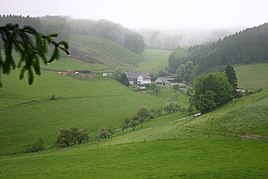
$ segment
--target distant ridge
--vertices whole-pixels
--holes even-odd
[[[268,62],[268,23],[265,24],[238,32],[232,35],[225,37],[210,45],[197,45],[189,48],[189,55],[183,58],[177,59],[178,63],[178,68],[180,64],[185,63],[188,59],[194,62],[195,66],[198,65],[197,73],[202,74],[211,71],[216,71],[223,70],[227,64],[244,64],[264,62]]]

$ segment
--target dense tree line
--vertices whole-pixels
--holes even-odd
[[[56,33],[59,35],[58,36],[55,40],[59,41],[63,40],[68,42],[70,38],[70,29],[66,21],[66,17],[56,16],[34,17],[27,16],[27,17],[15,15],[5,15],[1,16],[0,14],[0,26],[4,26],[9,23],[14,24],[18,24],[20,27],[29,26],[33,28],[37,31],[44,34],[49,34]]]
[[[181,57],[174,52],[170,55],[168,69],[169,72],[174,73],[178,69],[180,65],[185,63],[187,61],[193,61],[194,66],[198,66],[197,73],[200,74],[205,73],[211,71],[215,71],[224,70],[227,64],[244,64],[260,62],[268,62],[268,23],[256,27],[250,28],[243,31],[238,32],[234,34],[221,39],[214,43],[209,45],[200,45],[194,46],[189,48],[189,55],[185,57]]]
[[[95,21],[91,20],[69,20],[68,22],[70,26],[72,33],[84,35],[90,35],[97,36],[109,39],[115,41],[119,43],[130,50],[137,53],[142,53],[144,50],[145,44],[144,46],[143,36],[136,32],[135,32],[123,27],[122,25],[114,23],[110,21],[104,20]]]
[[[143,40],[143,36],[138,33],[126,28],[119,24],[114,23],[106,20],[100,20],[96,21],[90,20],[77,20],[71,19],[67,17],[61,16],[52,16],[36,17],[32,17],[26,16],[28,17],[13,15],[4,15],[0,17],[0,26],[4,26],[9,23],[13,24],[17,24],[22,27],[24,26],[28,26],[32,27],[38,31],[45,34],[57,33],[58,37],[55,39],[58,41],[64,40],[68,42],[70,38],[71,33],[79,34],[84,35],[90,35],[102,37],[119,43],[128,49],[136,53],[141,53],[144,51],[145,45]]]
[[[65,17],[61,16],[44,16],[46,17],[41,17],[40,19],[42,26],[42,33],[46,34],[57,33],[58,35],[59,36],[55,39],[59,41],[64,40],[68,42],[70,39],[70,29],[69,25],[68,25]]]

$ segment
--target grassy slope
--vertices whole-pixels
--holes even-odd
[[[153,127],[123,136],[119,136],[109,140],[94,144],[90,143],[69,149],[47,151],[40,153],[27,155],[9,156],[0,157],[0,176],[4,178],[25,177],[25,178],[36,177],[44,178],[59,177],[86,178],[90,177],[99,178],[178,178],[188,178],[192,177],[197,178],[267,178],[268,174],[268,148],[266,139],[244,141],[234,136],[249,134],[267,135],[267,115],[267,101],[268,91],[263,92],[244,98],[239,99],[230,103],[215,111],[197,118],[189,118],[185,120],[168,124],[163,124],[169,121],[177,119],[182,115],[176,114],[162,117],[144,125],[144,127],[154,126]],[[1,109],[5,109],[7,105],[14,109],[4,114],[17,112],[15,104],[17,104],[34,99],[41,100],[44,105],[37,110],[44,109],[50,101],[45,99],[53,93],[54,85],[50,85],[47,92],[40,97],[35,95],[41,92],[40,88],[20,94],[20,90],[24,90],[26,82],[19,82],[16,79],[16,83],[10,83],[5,81],[4,83],[16,91],[14,93],[8,89],[0,92],[1,102]],[[6,139],[6,133],[13,134],[13,140],[17,137],[12,128],[8,127],[2,127],[5,133],[1,134],[1,141]],[[55,105],[69,99],[68,90],[64,90],[61,95],[66,95],[66,98],[60,98],[50,110],[59,106]],[[25,115],[25,108],[36,105],[34,103],[17,105],[22,108],[23,112],[19,112],[19,116]],[[47,80],[56,78],[53,74],[48,73],[42,76]],[[69,88],[67,81],[60,79],[57,83],[62,82],[65,89]],[[98,88],[98,92],[94,95],[100,97],[104,91],[102,88]],[[243,83],[241,76],[244,74],[237,71],[239,82]],[[137,94],[133,98],[142,97],[147,97],[146,94]],[[77,96],[83,96],[85,92],[81,90]],[[251,85],[255,85],[257,79],[251,80]],[[49,132],[55,123],[48,128],[43,128]],[[27,124],[27,128],[31,133],[35,133]],[[166,96],[165,92],[161,97],[166,100]],[[72,104],[68,109],[76,108]],[[67,116],[75,112],[75,110],[65,115]],[[0,126],[10,121],[5,120]],[[7,100],[3,106],[2,99]],[[70,91],[76,91],[72,87]],[[44,114],[49,115],[46,110]],[[22,129],[24,124],[20,123]],[[71,97],[75,93],[70,93]],[[1,143],[9,145],[11,143]],[[129,92],[121,89],[120,91]],[[0,112],[1,118],[3,113]],[[129,101],[133,99],[125,99]],[[63,124],[63,120],[59,123]]]
[[[1,89],[0,94],[1,101],[0,104],[0,134],[1,138],[0,143],[0,151],[4,153],[10,153],[24,150],[29,141],[32,142],[41,136],[45,141],[47,146],[54,143],[55,137],[59,130],[64,127],[79,127],[88,128],[91,137],[96,136],[98,131],[101,127],[113,127],[118,128],[124,119],[135,114],[140,107],[147,107],[151,109],[158,108],[162,106],[170,100],[165,93],[161,97],[156,97],[149,94],[135,93],[113,80],[93,80],[89,81],[83,80],[78,80],[52,72],[43,72],[42,77],[36,77],[35,82],[33,86],[28,86],[26,80],[22,81],[17,80],[18,74],[13,73],[9,76],[4,76],[3,80],[4,88]],[[54,94],[59,98],[55,101],[49,100],[50,96]],[[184,103],[188,101],[182,96]]]
[[[70,45],[78,49],[86,54],[92,58],[100,62],[105,64],[107,67],[115,69],[120,68],[130,68],[137,65],[139,63],[143,61],[144,61],[144,57],[135,53],[112,41],[106,39],[93,36],[92,36],[73,35],[71,39]]]
[[[188,178],[267,178],[268,174],[268,160],[267,153],[268,149],[267,140],[241,140],[235,135],[222,133],[222,130],[215,131],[210,129],[210,122],[205,120],[207,117],[214,118],[221,114],[224,109],[226,114],[232,113],[233,108],[242,109],[242,105],[250,105],[267,99],[268,94],[267,90],[255,95],[236,100],[212,113],[196,118],[190,118],[177,122],[154,125],[154,127],[126,135],[113,138],[109,140],[94,144],[89,143],[76,147],[65,150],[54,150],[36,154],[1,157],[0,163],[2,167],[0,171],[0,176],[5,178],[14,176],[25,177],[58,177],[85,178],[89,177],[100,178]],[[159,120],[164,122],[169,117],[173,119],[177,119],[175,113],[174,115],[161,117]],[[258,129],[258,124],[261,119],[257,118],[252,121]],[[234,118],[224,123],[232,124],[236,119]],[[258,109],[257,104],[252,110]],[[239,128],[236,132],[240,134]]]
[[[251,89],[268,88],[268,63],[264,64],[262,64],[240,65],[235,67],[235,69],[238,79],[240,89],[241,88]]]
[[[168,63],[169,53],[170,55],[171,51],[163,50],[149,49],[145,49],[144,53],[143,51],[143,56],[145,57],[145,61],[139,64],[137,68],[138,71],[142,71],[153,72],[157,73],[159,70],[164,69],[164,68]]]
[[[107,68],[104,64],[90,64],[86,62],[85,62],[75,59],[68,57],[64,57],[64,56],[59,60],[57,60],[50,64],[46,66],[44,65],[42,65],[42,69],[54,70],[58,71],[69,70],[85,70],[96,71],[101,70]]]

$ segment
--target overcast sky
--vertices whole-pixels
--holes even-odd
[[[127,27],[136,29],[143,28],[171,29],[188,28],[220,28],[242,26],[250,27],[262,24],[268,21],[268,0],[0,0],[0,14],[9,14],[37,16],[52,15],[66,15],[75,18],[104,19],[113,21]]]

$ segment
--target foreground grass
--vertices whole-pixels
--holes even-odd
[[[244,141],[234,138],[225,138],[214,136],[209,138],[200,136],[198,138],[194,138],[170,140],[161,140],[128,144],[116,145],[92,148],[82,147],[45,153],[8,157],[0,157],[0,166],[1,164],[0,174],[1,178],[11,178],[15,177],[24,178],[61,178],[65,177],[72,178],[180,178],[255,178],[264,178],[268,176],[268,162],[267,151],[268,147],[265,143],[258,141]]]
[[[55,149],[33,154],[22,154],[10,156],[4,156],[0,157],[0,178],[12,178],[16,177],[23,178],[126,178],[268,178],[268,150],[267,139],[263,138],[255,140],[241,140],[239,135],[244,135],[243,129],[246,131],[249,125],[253,126],[257,129],[262,129],[262,126],[258,125],[263,119],[257,117],[248,124],[246,119],[240,117],[240,112],[237,116],[227,119],[225,115],[232,114],[233,110],[237,110],[243,112],[247,115],[251,112],[259,108],[260,103],[268,105],[265,101],[268,95],[266,90],[260,93],[233,101],[211,113],[206,114],[196,118],[192,117],[178,119],[182,117],[178,114],[166,115],[151,121],[144,129],[131,133],[125,133],[109,139],[94,143],[90,142],[79,146],[63,149]],[[219,128],[211,128],[212,120],[219,117],[219,122],[224,122],[227,128],[233,124],[233,130],[237,129],[234,133],[223,130]],[[252,105],[250,110],[243,111],[243,106]],[[240,118],[241,124],[246,121],[246,125],[235,125]]]

